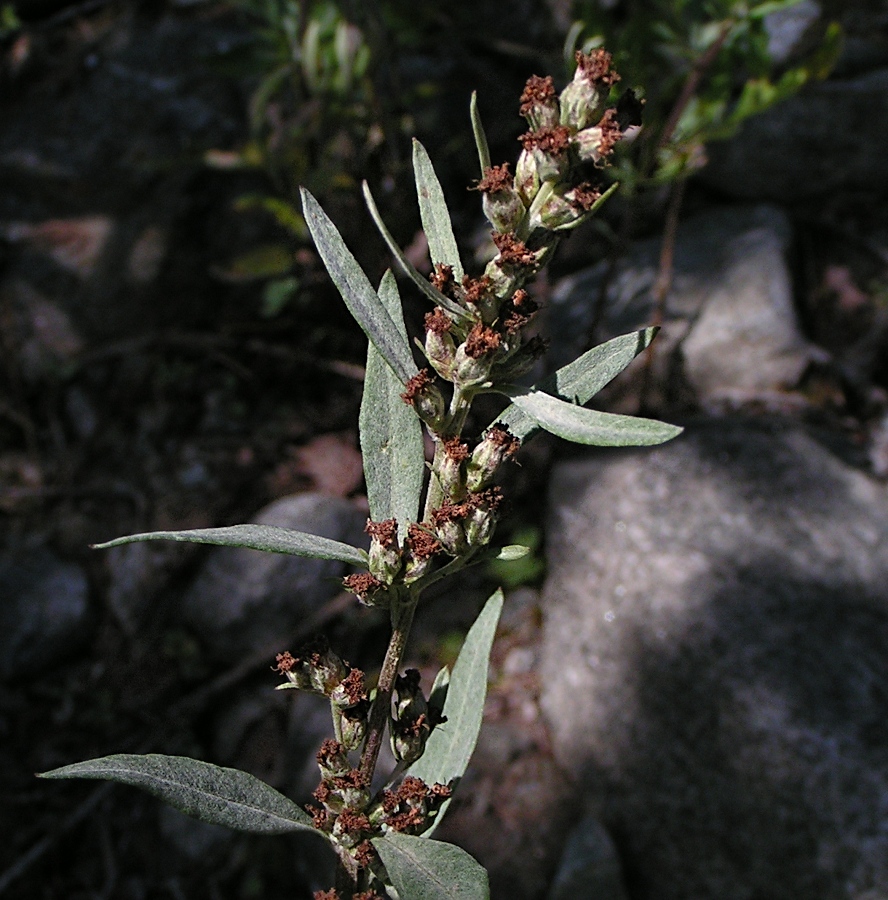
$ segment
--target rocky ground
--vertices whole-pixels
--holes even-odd
[[[649,453],[566,451],[540,439],[516,470],[511,523],[545,532],[548,574],[511,589],[493,659],[492,684],[481,744],[442,834],[471,850],[491,871],[495,898],[848,898],[872,900],[887,893],[888,787],[885,783],[888,416],[888,162],[888,49],[884,8],[862,4],[846,13],[847,47],[833,76],[745,126],[690,184],[676,237],[672,287],[661,311],[654,300],[662,241],[657,216],[617,262],[599,262],[595,237],[574,236],[542,291],[555,366],[589,345],[663,317],[656,348],[600,399],[612,411],[646,410],[687,426],[682,439]],[[326,733],[326,710],[273,692],[268,667],[275,652],[322,628],[350,659],[371,666],[385,623],[340,595],[330,565],[150,543],[95,554],[87,545],[125,532],[258,520],[354,541],[367,514],[355,433],[364,349],[306,243],[294,245],[294,270],[306,297],[269,316],[261,277],[231,267],[238,251],[282,240],[269,216],[236,210],[239,197],[271,190],[263,171],[210,167],[246,141],[250,78],[221,65],[244,40],[243,20],[219,3],[94,4],[41,15],[3,46],[3,125],[0,129],[0,384],[0,767],[3,783],[0,895],[19,898],[305,897],[330,883],[317,843],[246,838],[194,823],[129,790],[84,783],[37,783],[33,772],[111,751],[183,753],[247,769],[301,799],[316,783],[312,753]],[[475,176],[469,144],[449,143],[470,87],[484,88],[494,146],[510,157],[518,128],[510,100],[539,59],[517,53],[508,48],[487,51],[467,40],[416,62],[438,78],[433,108],[398,111],[431,148],[442,147],[444,180],[474,230],[461,188]],[[492,584],[492,572],[432,601],[417,625],[412,660],[428,672],[448,657]],[[388,260],[363,238],[354,180],[330,194],[336,217],[368,266],[381,272]],[[395,214],[411,199],[394,191],[389,200]]]

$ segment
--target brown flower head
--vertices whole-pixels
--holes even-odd
[[[520,240],[513,234],[507,234],[493,233],[492,239],[499,252],[498,262],[501,264],[519,266],[534,266],[536,259],[534,253]]]
[[[463,292],[465,302],[472,305],[477,306],[486,298],[491,286],[491,280],[488,275],[475,278],[465,275],[462,282]]]
[[[316,891],[313,895],[313,900],[340,900],[340,895],[334,888],[326,891]]]
[[[612,55],[604,49],[597,49],[587,55],[578,50],[575,55],[578,70],[584,79],[593,84],[609,87],[620,80],[619,74],[612,69]]]
[[[455,462],[461,462],[468,458],[469,454],[468,446],[460,441],[458,437],[454,437],[445,441],[443,445],[447,457]]]
[[[514,179],[512,175],[509,171],[509,162],[502,165],[489,167],[484,170],[483,176],[476,185],[476,189],[482,193],[493,194],[503,191],[511,191],[514,186]]]
[[[438,263],[430,277],[430,281],[436,289],[446,296],[451,297],[455,283],[453,276],[453,270],[451,266],[442,263]]]
[[[415,523],[409,525],[407,543],[414,557],[420,560],[428,559],[440,552],[442,548],[440,543],[435,537]]]
[[[600,156],[607,156],[612,152],[613,148],[622,137],[622,132],[619,124],[617,110],[613,108],[607,108],[597,126],[601,130],[602,134],[599,149]]]
[[[501,340],[499,334],[481,323],[476,323],[468,334],[464,345],[466,354],[473,359],[478,359],[487,354],[495,351],[499,348]]]
[[[453,323],[449,316],[440,308],[436,308],[434,311],[426,313],[424,319],[425,329],[433,334],[442,335],[450,332]]]
[[[352,574],[343,578],[343,585],[346,590],[356,595],[362,603],[367,603],[380,589],[384,587],[383,582],[369,572]]]
[[[560,157],[569,149],[572,133],[570,127],[558,125],[527,132],[519,137],[525,150],[538,150],[550,156]]]
[[[524,117],[531,113],[535,105],[550,103],[557,99],[552,76],[542,77],[534,75],[528,79],[520,99],[521,105],[519,112]]]
[[[396,519],[392,518],[378,523],[368,519],[364,530],[368,534],[383,547],[387,549],[397,544],[398,526]]]
[[[297,661],[289,652],[285,652],[276,655],[276,665],[272,667],[274,671],[284,674],[292,670],[297,665]]]

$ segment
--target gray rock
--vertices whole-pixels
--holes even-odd
[[[821,5],[813,0],[801,0],[791,6],[779,10],[766,16],[764,23],[768,38],[768,54],[775,65],[785,65],[801,53],[813,48],[808,46],[813,32],[822,15]]]
[[[794,385],[809,361],[810,351],[800,332],[793,306],[791,279],[785,258],[792,232],[786,215],[776,208],[765,206],[722,208],[703,213],[680,224],[677,235],[672,286],[666,302],[665,326],[656,341],[659,381],[678,364],[689,385],[704,404],[780,390]],[[607,290],[602,327],[603,337],[613,337],[650,324],[654,311],[653,289],[658,271],[661,237],[634,244],[620,264]],[[551,328],[557,339],[552,343],[563,355],[552,359],[555,366],[563,365],[584,349],[579,341],[589,333],[594,308],[588,298],[598,297],[606,263],[561,280],[552,295]]]
[[[282,646],[299,627],[302,622],[340,589],[339,580],[347,571],[342,563],[234,548],[220,548],[212,550],[199,574],[183,598],[182,613],[185,622],[195,630],[213,655],[230,663],[265,646]],[[253,520],[258,524],[277,525],[353,544],[367,544],[363,529],[366,518],[354,505],[343,499],[313,494],[303,494],[280,499],[263,509]]]
[[[33,677],[41,668],[50,668],[54,671],[80,649],[89,636],[91,620],[86,576],[79,566],[61,560],[44,547],[5,556],[0,562],[0,676],[5,679]]]
[[[621,865],[612,839],[596,818],[587,815],[574,829],[568,839],[547,900],[625,900],[626,894],[622,879]]]
[[[798,94],[759,116],[749,118],[729,141],[713,144],[708,149],[709,163],[700,176],[706,183],[734,197],[792,203],[831,195],[844,190],[861,190],[869,194],[884,191],[888,186],[888,173],[883,150],[888,143],[888,69],[881,69],[853,78],[807,84]]]
[[[797,425],[712,421],[692,424],[683,437],[654,451],[596,453],[554,471],[548,532],[550,569],[542,606],[546,613],[541,665],[542,701],[560,765],[579,779],[579,794],[616,838],[634,900],[750,900],[757,897],[815,900],[888,896],[888,494],[885,487],[846,465]]]

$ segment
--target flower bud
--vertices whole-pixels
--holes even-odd
[[[520,99],[521,101],[520,114],[525,117],[532,128],[537,129],[556,126],[559,122],[559,106],[551,76],[541,77],[534,75],[529,78]]]
[[[346,774],[352,769],[345,752],[343,745],[333,739],[325,739],[321,746],[316,757],[320,770],[322,779],[328,779]]]
[[[425,319],[426,334],[424,350],[427,359],[438,374],[443,378],[451,381],[455,352],[455,343],[450,333],[452,322],[445,312],[440,308],[426,314]]]
[[[569,127],[562,125],[557,125],[528,132],[520,137],[525,151],[533,153],[537,174],[541,181],[558,180],[565,173],[569,163],[568,156],[572,133]]]
[[[491,359],[485,355],[477,358],[470,355],[466,349],[466,345],[462,344],[457,350],[455,361],[455,382],[463,387],[483,384],[488,380],[492,363]]]
[[[485,546],[492,537],[497,521],[496,512],[502,501],[502,494],[498,488],[492,487],[471,495],[473,503],[465,522],[466,536],[470,546],[475,547]]]
[[[385,589],[385,583],[374,575],[368,572],[351,574],[343,578],[342,583],[346,590],[356,595],[361,604],[372,607],[386,608],[389,604],[389,598],[388,593]]]
[[[405,569],[404,582],[408,584],[420,578],[430,570],[434,563],[434,556],[443,549],[441,544],[434,535],[424,528],[413,522],[409,527],[407,540],[408,560]]]
[[[465,493],[465,468],[464,464],[469,455],[468,447],[460,441],[458,436],[443,442],[443,453],[439,454],[434,466],[434,472],[445,495],[451,497],[459,497]]]
[[[328,694],[332,704],[340,710],[345,710],[361,706],[368,699],[364,684],[364,674],[362,670],[353,667],[349,672]]]
[[[537,166],[536,159],[532,151],[523,150],[520,155],[516,166],[515,185],[517,193],[525,206],[530,206],[539,189],[541,181]]]
[[[611,153],[614,146],[622,137],[616,109],[610,108],[605,110],[601,118],[595,126],[587,128],[577,133],[574,139],[574,145],[577,155],[581,162],[591,162],[597,165],[602,163]]]
[[[333,690],[337,688],[347,675],[347,669],[342,659],[328,647],[315,653],[310,660],[309,676],[314,689],[320,693],[330,695]]]
[[[423,369],[411,378],[406,385],[406,391],[400,396],[404,401],[413,407],[420,419],[427,424],[432,431],[437,433],[442,428],[446,407],[443,395],[434,383],[427,369]]]
[[[520,441],[508,431],[507,427],[494,424],[487,432],[484,438],[476,447],[468,464],[467,471],[467,487],[469,491],[476,492],[485,487],[493,478],[504,461],[514,456],[520,447]]]
[[[356,706],[342,711],[340,717],[340,729],[343,745],[347,751],[357,750],[363,743],[366,737],[367,727],[367,715],[369,711],[369,700],[362,702]]]
[[[403,676],[397,676],[395,684],[395,714],[391,723],[391,743],[393,752],[397,760],[410,764],[422,755],[428,737],[432,730],[428,712],[427,702],[420,685],[420,673],[415,669],[408,669]]]
[[[579,132],[598,120],[602,113],[612,85],[619,80],[619,75],[611,69],[612,57],[606,50],[599,49],[586,56],[579,51],[576,54],[577,67],[572,81],[565,87],[560,96],[560,120],[562,125],[567,125]]]
[[[391,584],[401,567],[401,549],[398,542],[398,525],[396,519],[391,519],[376,523],[368,519],[365,530],[371,537],[371,543],[369,551],[369,568],[372,575],[385,584]]]

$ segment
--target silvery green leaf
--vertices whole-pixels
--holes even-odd
[[[652,327],[614,338],[591,349],[575,360],[533,386],[532,390],[542,391],[565,400],[582,405],[587,402],[630,364],[634,358],[650,345],[658,329]],[[504,425],[523,442],[533,435],[539,427],[535,420],[512,403],[497,420],[498,424]]]
[[[373,220],[390,251],[397,260],[403,271],[429,300],[452,314],[458,319],[468,319],[468,313],[456,303],[437,290],[428,279],[423,277],[410,262],[397,244],[383,221],[366,180],[363,184],[363,190],[366,204]]]
[[[488,900],[490,893],[487,873],[481,865],[465,851],[451,844],[390,831],[371,841],[379,854],[391,882],[402,900]]]
[[[435,728],[429,738],[423,755],[411,766],[409,773],[431,785],[435,783],[447,784],[452,780],[462,778],[478,739],[486,696],[490,654],[503,603],[503,593],[498,589],[488,600],[467,635],[451,674],[443,711],[448,720]],[[440,821],[443,814],[443,808],[436,821]]]
[[[612,447],[651,446],[663,443],[675,437],[682,432],[683,428],[655,420],[638,417],[613,414],[585,408],[559,399],[543,392],[530,390],[522,393],[510,392],[514,404],[540,426],[547,431],[572,442],[588,445]]]
[[[531,548],[521,545],[507,545],[497,549],[493,552],[491,556],[487,557],[487,561],[491,561],[495,560],[502,561],[514,561],[522,558],[526,556],[531,552]]]
[[[413,143],[413,166],[422,224],[428,241],[430,254],[433,265],[443,264],[451,267],[456,281],[461,283],[464,273],[448,209],[441,186],[428,153],[420,142],[414,138]]]
[[[314,198],[305,188],[301,188],[304,217],[326,268],[352,315],[383,358],[404,384],[418,371],[411,353],[409,342],[398,330],[357,261],[347,248],[338,230]]]
[[[421,424],[413,409],[402,400],[403,385],[386,364],[372,343],[369,348],[359,421],[360,441],[371,516],[376,523],[391,518],[397,519],[402,538],[406,536],[407,525],[416,521],[425,470],[424,449]],[[399,331],[406,340],[406,330],[396,282],[391,271],[387,271],[380,284],[379,297]]]
[[[277,526],[248,524],[216,528],[175,531],[159,531],[125,536],[103,543],[93,545],[93,549],[104,549],[124,544],[154,540],[167,540],[237,547],[322,559],[342,561],[363,568],[367,563],[366,551],[338,541]]]
[[[490,168],[491,164],[491,158],[487,139],[481,120],[477,102],[477,92],[473,91],[470,104],[470,114],[473,132],[480,164],[482,178],[486,169]]]
[[[144,755],[119,754],[72,764],[39,775],[51,779],[76,778],[113,781],[142,788],[189,815],[207,822],[249,832],[272,834],[304,830],[313,831],[311,819],[300,807],[264,782],[243,771],[221,767],[189,758],[156,754]]]

